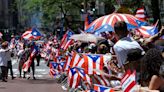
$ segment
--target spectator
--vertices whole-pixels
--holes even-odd
[[[142,74],[143,74],[142,77],[143,81],[142,79],[143,83],[141,84],[144,86],[149,86],[147,87],[151,90],[160,90],[160,92],[164,92],[164,77],[162,75],[164,74],[160,74],[160,72],[163,73],[163,71],[160,71],[160,68],[162,68],[162,64],[164,63],[164,57],[163,59],[162,54],[159,50],[155,49],[150,49],[150,51],[149,49],[143,58],[143,67],[145,68]]]
[[[128,52],[129,51],[132,49],[138,48],[142,50],[141,46],[139,45],[137,41],[136,41],[131,37],[127,37],[127,36],[129,32],[128,32],[126,23],[122,21],[120,21],[116,23],[114,27],[116,33],[119,39],[119,41],[117,41],[113,48],[114,48],[114,51],[117,57],[119,67],[122,67],[126,60]]]
[[[8,41],[7,43],[6,41],[2,43],[2,48],[0,50],[0,65],[2,73],[2,80],[3,82],[7,82],[6,77],[7,79],[7,66],[8,58],[7,60],[8,53],[6,52],[10,51],[6,48],[8,48]]]

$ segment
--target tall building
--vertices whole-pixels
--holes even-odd
[[[17,26],[18,25],[17,6],[15,2],[15,0],[0,0],[0,30],[3,34],[4,36],[2,37],[6,38],[10,38],[9,37],[11,34],[16,32]]]
[[[13,4],[17,4],[15,2],[15,0],[0,0],[0,29],[14,29],[12,28],[16,29],[18,22],[17,13],[17,9],[16,5]]]

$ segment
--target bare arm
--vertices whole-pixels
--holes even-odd
[[[144,44],[146,44],[146,45],[151,42],[153,42],[160,38],[160,37],[164,35],[164,26],[162,26],[162,27],[158,33],[150,37],[146,40],[145,40]]]
[[[149,83],[148,89],[149,88],[151,90],[156,90],[160,88],[161,84],[161,78],[156,75],[153,75],[150,82]]]

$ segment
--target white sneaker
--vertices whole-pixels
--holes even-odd
[[[64,86],[62,86],[62,89],[65,91],[68,89]]]

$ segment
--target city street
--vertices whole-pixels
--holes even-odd
[[[56,83],[55,79],[51,78],[48,73],[49,73],[49,69],[46,65],[44,61],[42,60],[40,64],[41,64],[40,66],[36,66],[36,80],[31,79],[27,80],[28,79],[19,78],[19,73],[17,69],[18,65],[18,64],[14,59],[13,62],[13,67],[14,75],[17,77],[13,80],[12,81],[10,76],[9,75],[8,82],[0,82],[0,92],[64,92],[61,87],[61,85]]]

